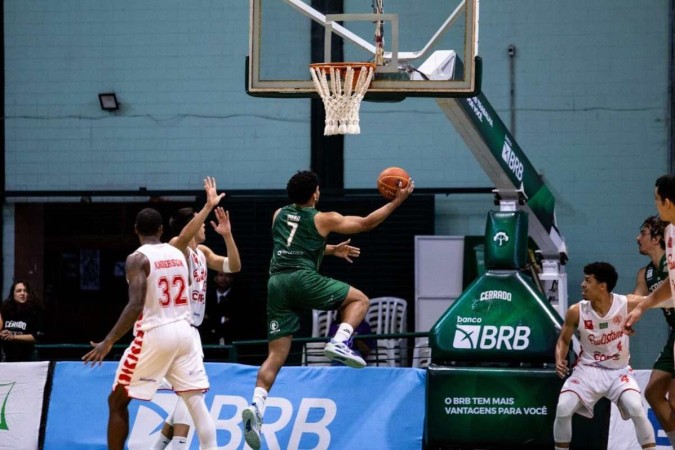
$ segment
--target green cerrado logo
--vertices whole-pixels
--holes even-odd
[[[506,245],[510,239],[507,233],[503,231],[499,231],[493,236],[492,240],[496,243],[498,247],[502,247]]]
[[[1,403],[0,410],[0,430],[9,430],[6,418],[6,411],[7,401],[12,390],[16,382],[11,382],[13,383],[0,384],[0,399]]]

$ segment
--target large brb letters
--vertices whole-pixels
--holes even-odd
[[[290,424],[293,417],[293,405],[289,400],[279,397],[269,397],[266,402],[267,407],[262,432],[269,448],[287,448],[291,450],[299,449],[303,435],[313,435],[314,448],[330,448],[331,436],[329,426],[337,416],[337,405],[333,400],[326,398],[302,398],[296,414],[288,444],[279,441],[278,434]],[[248,405],[247,399],[239,396],[216,395],[211,406],[211,414],[215,419],[216,429],[230,433],[231,438],[229,444],[224,448],[239,448],[244,439],[241,426],[241,413]],[[224,411],[232,411],[231,405],[236,411],[233,416]],[[273,409],[281,410],[278,416]],[[222,420],[222,414],[230,416]],[[302,446],[306,449],[306,443]],[[310,412],[312,417],[310,422]]]
[[[441,365],[457,365],[461,362],[474,363],[542,364],[554,362],[554,352],[561,320],[557,313],[529,275],[521,270],[527,260],[528,235],[527,231],[528,215],[521,211],[494,211],[489,214],[486,226],[485,247],[485,264],[486,272],[471,283],[431,329],[429,339],[432,350],[432,362]]]
[[[483,349],[487,350],[491,349],[508,350],[525,350],[529,345],[529,338],[531,331],[528,326],[500,326],[486,325],[482,326],[470,325],[457,325],[457,327],[453,341],[453,347],[461,349]]]

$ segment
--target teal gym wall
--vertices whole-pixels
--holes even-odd
[[[248,0],[115,0],[4,0],[6,181],[7,190],[35,190],[200,189],[203,176],[214,175],[224,189],[281,189],[293,171],[310,166],[309,100],[249,98],[244,89],[244,59],[248,51]],[[511,122],[508,45],[516,46],[514,65],[516,139],[556,196],[558,225],[569,247],[569,302],[579,300],[582,265],[598,259],[614,263],[620,274],[617,292],[632,291],[637,269],[647,261],[637,253],[635,238],[643,218],[654,213],[653,182],[669,169],[669,46],[668,1],[603,0],[599,1],[482,0],[480,11],[480,54],[483,59],[483,91],[507,125]],[[399,103],[363,103],[361,110],[361,135],[345,138],[345,188],[370,188],[380,169],[394,164],[407,168],[419,188],[488,186],[492,184],[433,99],[409,99]],[[493,199],[487,195],[437,197],[436,234],[481,235]],[[633,366],[648,369],[666,337],[666,324],[656,311],[645,317],[633,342]],[[13,275],[13,208],[10,202],[3,209],[4,294]],[[111,114],[99,109],[97,93],[116,91],[123,109]],[[306,47],[296,49],[309,55],[309,40]]]

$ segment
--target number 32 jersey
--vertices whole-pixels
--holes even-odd
[[[143,310],[134,327],[135,331],[146,331],[154,327],[181,320],[190,320],[191,312],[188,298],[189,292],[189,281],[187,264],[184,255],[177,249],[169,244],[164,243],[160,244],[145,244],[135,251],[146,256],[150,265],[150,272],[147,278],[147,283],[145,299]]]

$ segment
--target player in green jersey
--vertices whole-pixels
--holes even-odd
[[[359,250],[349,245],[349,240],[334,246],[326,244],[326,238],[332,232],[348,235],[369,231],[378,226],[398,208],[414,191],[414,182],[409,180],[407,187],[398,189],[396,197],[388,203],[365,216],[344,216],[336,212],[321,212],[316,209],[320,196],[318,175],[310,171],[299,171],[288,181],[287,190],[290,203],[274,212],[272,226],[273,248],[268,285],[267,317],[268,325],[268,356],[258,371],[252,404],[242,412],[246,443],[255,450],[260,448],[261,440],[260,431],[267,395],[289,353],[293,334],[299,330],[298,311],[303,309],[340,310],[342,321],[335,335],[325,347],[324,354],[330,359],[339,361],[351,367],[360,368],[365,366],[365,361],[347,346],[346,342],[364,318],[369,306],[369,299],[364,293],[346,283],[323,276],[318,271],[323,255],[334,255],[348,260],[358,255]]]
[[[654,364],[648,384],[645,390],[645,397],[670,440],[671,444],[675,447],[675,418],[671,418],[671,410],[667,396],[671,380],[675,375],[673,352],[673,347],[675,343],[675,308],[662,308],[666,320],[669,326],[669,336],[666,343]],[[642,224],[637,239],[639,253],[648,257],[651,261],[638,271],[634,293],[636,295],[644,296],[655,290],[663,281],[668,279],[668,268],[666,262],[664,234],[665,224],[656,216],[649,216]]]

